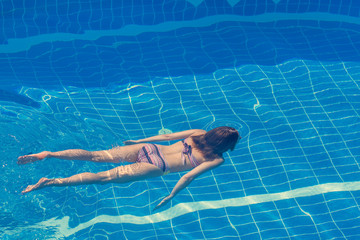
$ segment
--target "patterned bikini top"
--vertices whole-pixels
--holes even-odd
[[[201,164],[197,161],[197,160],[192,154],[192,149],[191,145],[188,145],[186,141],[186,139],[182,141],[182,142],[184,146],[184,148],[182,152],[182,158],[185,165],[186,161],[185,155],[187,155],[193,168],[197,167],[197,166]]]

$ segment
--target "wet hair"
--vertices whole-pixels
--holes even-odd
[[[222,156],[223,153],[229,150],[234,150],[236,144],[241,137],[236,129],[231,127],[223,126],[219,127],[213,129],[202,135],[194,136],[191,137],[195,145],[194,147],[201,151],[204,155],[204,157],[209,158],[214,158],[218,156]]]

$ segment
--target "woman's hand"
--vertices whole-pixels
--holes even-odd
[[[163,199],[153,210],[154,211],[167,204],[173,197],[174,196],[169,195]]]
[[[139,142],[136,140],[126,140],[128,141],[124,141],[123,144],[126,145],[131,145],[136,144]]]

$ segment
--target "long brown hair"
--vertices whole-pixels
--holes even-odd
[[[204,155],[205,158],[209,158],[211,159],[219,156],[221,157],[223,153],[229,150],[233,150],[236,144],[241,137],[236,129],[231,127],[223,126],[212,129],[205,134],[191,137],[195,145],[194,147],[201,151]]]

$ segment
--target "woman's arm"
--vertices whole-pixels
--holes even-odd
[[[151,137],[138,140],[129,140],[124,142],[125,145],[142,143],[149,142],[169,141],[172,140],[184,139],[192,135],[199,134],[205,134],[206,132],[205,130],[197,129],[191,129],[193,130],[188,130],[174,133],[168,134],[164,134]]]
[[[154,209],[155,210],[159,208],[167,203],[174,197],[183,189],[187,187],[195,178],[205,172],[217,167],[223,163],[225,161],[221,158],[217,159],[215,159],[211,161],[207,161],[201,164],[183,176],[177,183],[171,193],[160,202]]]

